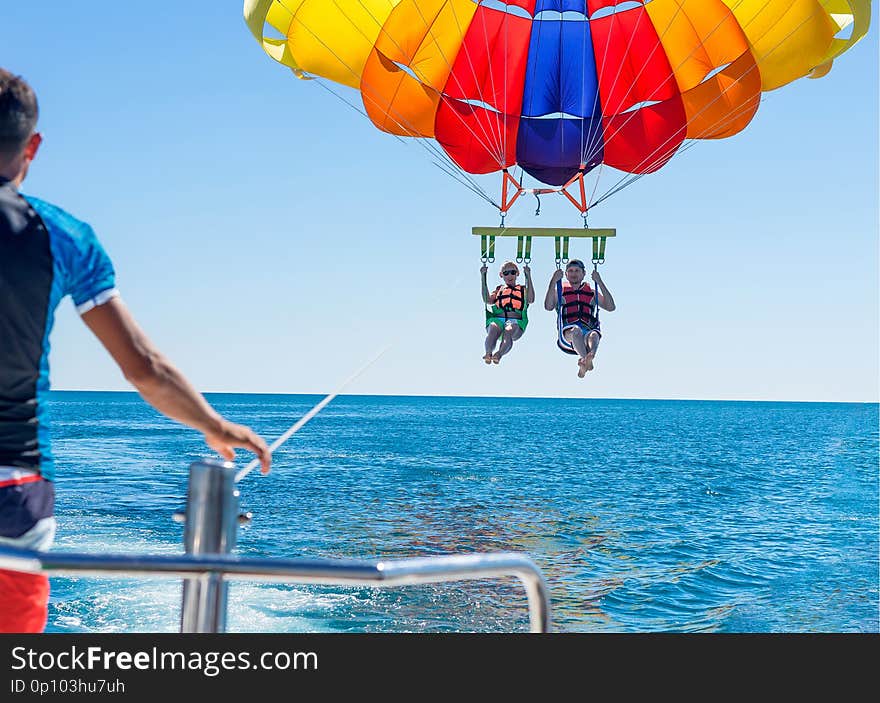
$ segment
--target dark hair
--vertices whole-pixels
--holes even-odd
[[[581,260],[577,259],[570,259],[567,263],[566,268],[573,266],[578,267],[585,271],[585,265]]]
[[[0,68],[0,155],[13,155],[23,148],[34,131],[37,123],[39,110],[36,96],[33,90],[24,79]]]

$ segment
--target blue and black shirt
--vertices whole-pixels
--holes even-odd
[[[10,181],[0,178],[0,537],[17,537],[25,533],[39,520],[52,515],[54,508],[54,464],[50,447],[47,403],[49,387],[49,339],[57,306],[65,296],[70,295],[80,314],[106,302],[116,294],[114,268],[91,227],[59,208],[36,198],[21,195]]]

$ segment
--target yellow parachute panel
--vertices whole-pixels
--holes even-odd
[[[745,36],[730,9],[719,0],[655,0],[645,6],[668,58],[680,91],[687,116],[687,137],[704,139],[729,137],[743,130],[753,118],[760,101],[761,77]]]
[[[367,114],[375,125],[384,131],[403,136],[434,137],[434,121],[442,91],[450,74],[464,36],[478,7],[472,0],[402,0],[389,16],[366,63],[360,86]]]
[[[322,77],[355,88],[359,88],[365,63],[382,29],[384,22],[400,0],[266,0],[246,0],[244,8],[245,21],[266,52],[275,60],[292,68],[299,77],[309,74]],[[264,34],[267,25],[280,34],[282,38],[269,38]]]
[[[819,0],[789,0],[785,2],[768,2],[764,0],[723,0],[732,11],[749,41],[753,55],[758,64],[762,79],[762,90],[767,91],[776,89],[810,73],[813,69],[825,62],[839,28]]]

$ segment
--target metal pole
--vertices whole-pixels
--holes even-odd
[[[229,554],[235,546],[238,526],[239,494],[234,482],[234,464],[227,462],[206,459],[192,463],[190,469],[184,535],[185,552],[192,555]],[[180,632],[185,633],[221,633],[226,630],[227,584],[221,571],[208,571],[203,576],[184,579],[181,613]]]

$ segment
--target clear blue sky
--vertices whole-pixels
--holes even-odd
[[[0,27],[0,65],[25,76],[39,93],[45,143],[24,190],[55,202],[92,223],[113,259],[124,298],[155,343],[204,391],[328,393],[388,343],[390,350],[345,392],[376,394],[877,401],[878,397],[878,15],[869,34],[821,80],[802,80],[767,95],[749,129],[734,138],[699,144],[595,209],[590,225],[618,228],[602,272],[619,308],[603,318],[604,337],[594,373],[579,381],[574,360],[555,349],[554,317],[536,306],[528,332],[498,368],[482,364],[483,315],[479,292],[479,247],[470,227],[498,224],[497,212],[436,168],[423,148],[379,132],[363,117],[313,82],[300,82],[264,54],[243,24],[241,0],[192,0],[170,4],[44,0],[38,3],[6,3]],[[58,315],[51,359],[53,388],[128,389],[115,366],[65,301]],[[580,226],[580,216],[558,196],[546,199],[537,219],[532,197],[513,210],[507,225]],[[535,241],[532,268],[540,300],[553,269],[552,241]]]

